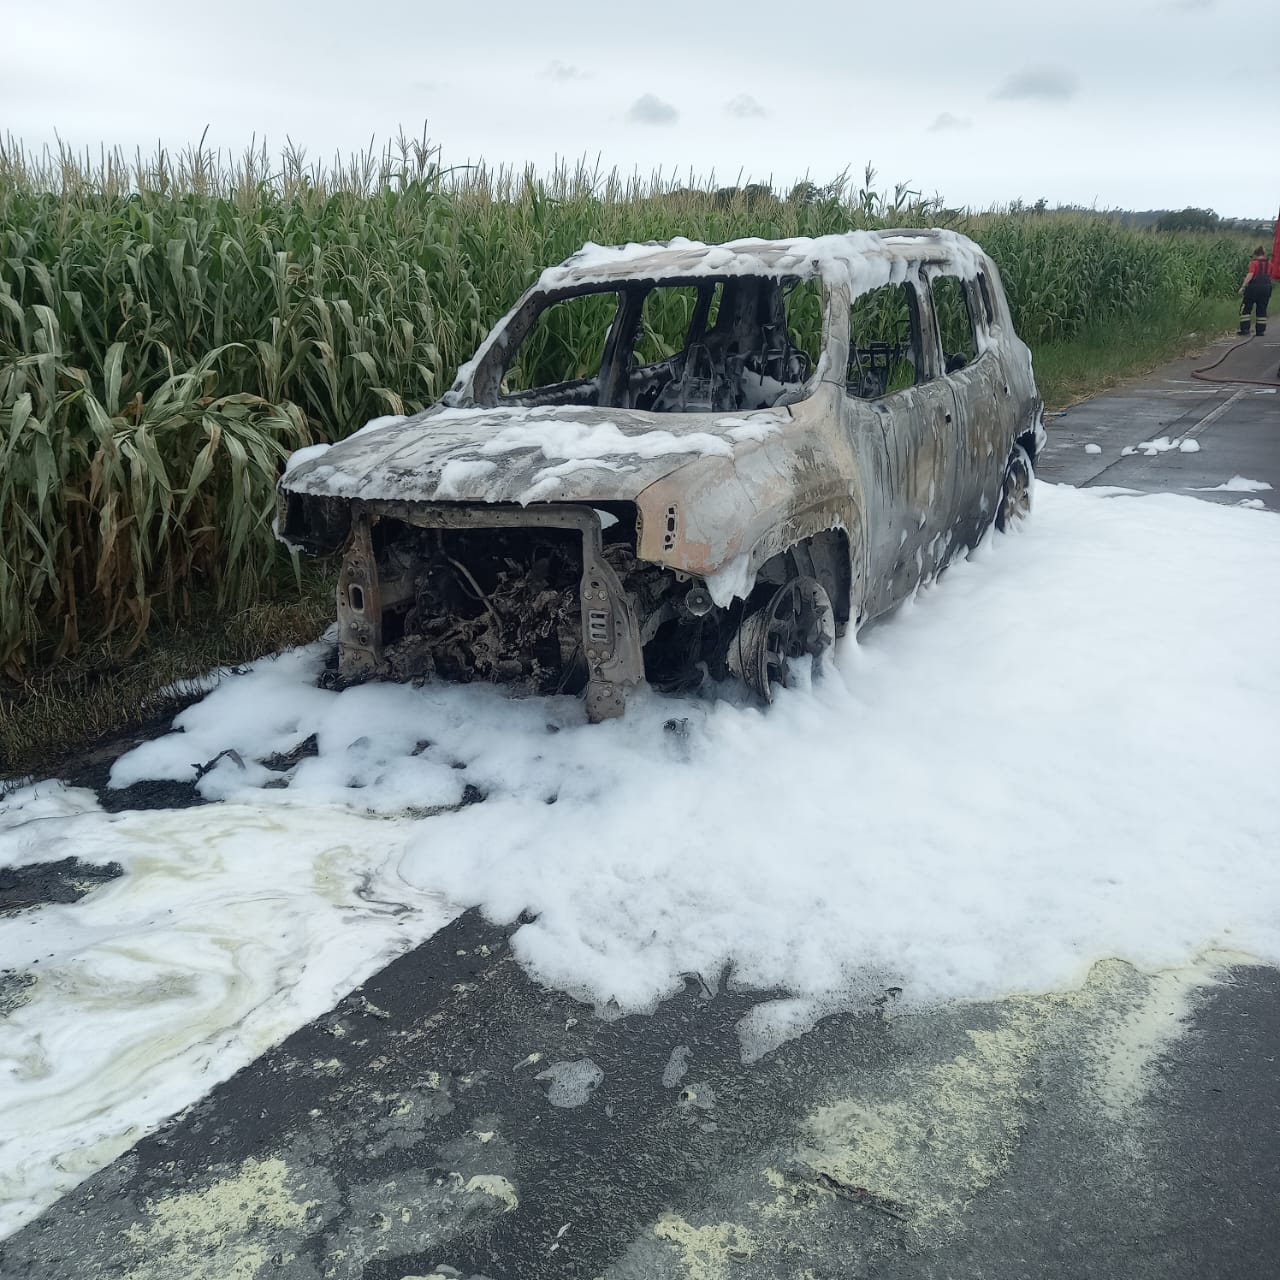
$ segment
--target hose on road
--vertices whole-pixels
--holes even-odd
[[[1276,378],[1265,380],[1233,377],[1211,376],[1210,371],[1218,367],[1234,353],[1253,342],[1256,335],[1250,335],[1229,347],[1217,360],[1205,366],[1191,371],[1192,378],[1208,382],[1273,387],[1280,385],[1280,370]]]

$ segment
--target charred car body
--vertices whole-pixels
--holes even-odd
[[[337,605],[339,679],[439,677],[502,680],[527,690],[584,692],[593,720],[622,713],[627,689],[644,680],[669,690],[735,674],[767,701],[799,655],[821,655],[839,633],[891,608],[994,524],[1002,528],[1026,508],[1043,428],[1029,352],[1015,335],[996,267],[971,240],[947,231],[894,231],[787,241],[687,242],[586,248],[542,276],[494,329],[439,403],[413,418],[379,420],[339,444],[296,453],[280,483],[278,536],[315,554],[342,553]]]

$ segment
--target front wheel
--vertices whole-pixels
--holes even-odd
[[[1021,445],[1015,444],[1008,459],[1002,480],[995,522],[998,531],[1007,532],[1029,514],[1031,507],[1031,493],[1034,480],[1033,466],[1025,449]]]
[[[817,671],[834,643],[836,632],[834,611],[826,590],[812,577],[800,576],[787,581],[767,602],[744,617],[730,643],[727,657],[730,670],[748,685],[764,703],[772,702],[776,687],[789,687],[794,681],[794,665],[804,656],[812,657]]]

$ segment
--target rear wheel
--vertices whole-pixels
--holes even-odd
[[[1032,463],[1024,447],[1015,443],[1007,462],[1001,486],[995,522],[997,530],[1005,532],[1025,518],[1031,510],[1031,493],[1034,477]]]
[[[780,587],[766,603],[745,616],[729,645],[728,664],[731,671],[745,682],[764,703],[772,702],[776,687],[789,687],[794,681],[794,667],[802,657],[811,656],[818,671],[835,640],[836,629],[834,611],[826,590],[812,577],[798,576]]]

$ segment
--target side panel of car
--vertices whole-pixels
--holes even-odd
[[[948,525],[954,499],[954,397],[941,371],[928,296],[915,278],[903,282],[910,305],[912,360],[916,383],[871,399],[862,398],[852,380],[846,383],[840,415],[854,446],[869,504],[867,514],[870,593],[864,603],[863,616],[869,618],[886,611],[907,595],[931,570],[938,547],[937,530]]]
[[[1015,432],[1013,390],[1005,373],[1005,357],[996,342],[985,292],[977,279],[963,281],[963,298],[977,353],[976,358],[947,376],[955,398],[955,451],[957,512],[951,528],[951,551],[977,543],[993,517],[1002,472]]]
[[[853,441],[830,427],[839,410],[837,388],[824,385],[809,399],[791,408],[793,419],[784,431],[739,449],[733,462],[704,458],[645,488],[638,500],[640,531],[637,553],[639,558],[703,577],[720,578],[724,589],[744,590],[761,566],[781,552],[835,528],[846,532],[852,561],[849,584],[837,584],[837,594],[851,598],[855,614],[866,576],[863,499]]]
[[[1042,429],[1041,416],[1042,404],[1035,384],[1030,350],[1015,334],[1006,297],[997,266],[989,259],[984,259],[984,269],[979,281],[982,286],[984,299],[989,297],[992,333],[999,338],[1002,368],[1012,401],[1016,436],[1031,439]]]

